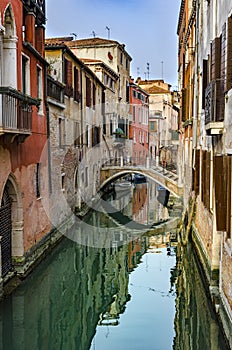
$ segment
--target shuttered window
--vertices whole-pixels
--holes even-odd
[[[68,60],[65,57],[64,62],[64,77],[65,89],[65,93],[68,97],[72,97],[73,95],[73,89],[72,72],[72,62]]]
[[[207,87],[209,82],[208,79],[208,60],[203,60],[203,64],[202,81],[202,108],[205,109],[205,91]]]
[[[193,189],[195,192],[196,197],[199,193],[199,184],[200,168],[200,150],[196,150],[195,153],[195,169],[193,171]]]
[[[215,156],[214,159],[214,182],[215,190],[216,220],[217,230],[220,231],[226,231],[227,221],[227,203],[228,199],[227,188],[227,176],[228,178],[227,169],[227,163],[226,156]]]
[[[228,193],[227,200],[227,206],[226,204],[227,210],[226,229],[227,234],[227,238],[231,238],[231,189],[232,191],[231,184],[231,176],[232,168],[232,158],[231,156],[227,156],[226,158],[227,172],[227,195]]]
[[[96,146],[96,145],[100,144],[101,128],[99,127],[94,126],[92,129],[92,147]]]
[[[211,44],[211,80],[214,81],[220,78],[221,68],[221,37],[218,37],[213,40]]]
[[[74,66],[74,99],[76,102],[80,102],[80,93],[79,78],[79,71],[76,66],[75,68]]]
[[[202,201],[207,209],[209,210],[210,208],[210,153],[206,151],[203,151],[202,154]]]
[[[92,88],[93,94],[93,107],[95,110],[96,100],[96,87],[94,83],[93,86],[93,90]]]
[[[91,81],[87,76],[86,79],[86,105],[87,107],[91,107],[92,103],[91,104],[92,100],[91,102],[92,98],[91,100],[92,85]]]
[[[186,89],[182,89],[182,121],[185,121],[186,119],[187,108],[186,103]]]
[[[230,17],[228,18],[227,27],[227,62],[226,85],[226,89],[227,91],[231,89],[232,87],[232,18]]]

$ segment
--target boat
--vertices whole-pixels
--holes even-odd
[[[135,184],[142,183],[146,183],[147,181],[145,176],[141,174],[135,174],[134,176],[134,180],[133,178]]]
[[[157,199],[164,207],[168,207],[167,206],[169,199],[170,192],[164,187],[160,185],[159,187],[158,185],[157,191],[158,189],[158,194]]]
[[[116,191],[126,191],[130,190],[132,185],[131,182],[127,181],[123,181],[121,182],[116,182],[114,186]]]

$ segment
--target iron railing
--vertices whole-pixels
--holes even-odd
[[[212,122],[216,122],[223,121],[224,119],[224,83],[222,80],[218,79],[219,80],[212,81],[210,82],[205,91],[205,123],[206,125]]]
[[[13,132],[27,133],[31,133],[32,125],[32,105],[39,107],[40,101],[29,96],[21,93],[13,88],[7,87],[0,87],[0,128],[2,133]]]
[[[52,77],[48,76],[47,81],[47,91],[48,97],[50,97],[61,103],[64,103],[64,86],[60,83],[54,80]]]

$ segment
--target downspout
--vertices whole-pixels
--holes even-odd
[[[195,104],[193,119],[193,169],[195,169],[195,155],[197,147],[197,131],[198,125],[199,105],[199,55],[199,11],[200,5],[199,0],[197,0],[196,3],[196,23],[195,38],[196,42],[195,43],[196,54],[195,73],[196,71],[195,78],[195,82],[194,87],[195,93],[194,91],[195,99]]]
[[[48,74],[47,73],[47,69],[48,67],[46,65],[45,72],[45,89],[44,87],[45,93],[45,99],[46,117],[47,136],[47,143],[48,161],[48,173],[49,191],[50,195],[52,192],[52,183],[51,168],[52,170],[51,163],[51,154],[50,135],[50,117],[49,106],[47,100],[47,78]]]

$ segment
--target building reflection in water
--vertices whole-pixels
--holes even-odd
[[[224,350],[222,339],[213,313],[209,306],[191,248],[184,252],[176,247],[176,236],[174,231],[162,232],[154,235],[152,230],[139,235],[137,231],[127,230],[109,216],[101,212],[93,211],[86,218],[91,232],[86,232],[86,226],[75,227],[77,236],[83,244],[78,244],[74,241],[65,239],[23,284],[19,287],[5,300],[0,304],[0,349],[6,350],[13,349],[22,350],[27,349],[50,350],[57,349],[68,350],[72,349],[85,350],[89,349],[96,333],[96,326],[117,326],[120,322],[120,315],[125,312],[126,305],[131,297],[129,293],[129,274],[141,263],[143,255],[147,252],[156,253],[166,248],[166,255],[175,255],[177,250],[177,264],[170,270],[170,294],[175,296],[177,284],[175,327],[176,334],[173,345],[174,350],[203,350],[211,349]],[[123,210],[124,216],[133,218],[142,223],[148,223],[164,219],[171,215],[170,208],[164,207],[157,201],[157,185],[147,183],[132,189],[127,200],[120,195],[114,205]],[[100,227],[106,227],[110,233],[108,241],[106,236],[100,231]],[[93,245],[97,238],[100,242],[100,248]],[[127,208],[125,201],[129,204]],[[134,198],[139,202],[135,203]]]
[[[176,290],[177,294],[176,299],[176,306],[175,327],[176,335],[173,348],[175,350],[188,350],[192,349],[197,350],[213,350],[211,349],[224,350],[229,349],[226,344],[217,321],[216,315],[210,304],[210,296],[206,294],[206,290],[203,281],[197,260],[192,246],[189,244],[186,249],[182,250],[180,246],[178,247],[177,258],[177,264],[173,278],[176,278],[177,282]]]

